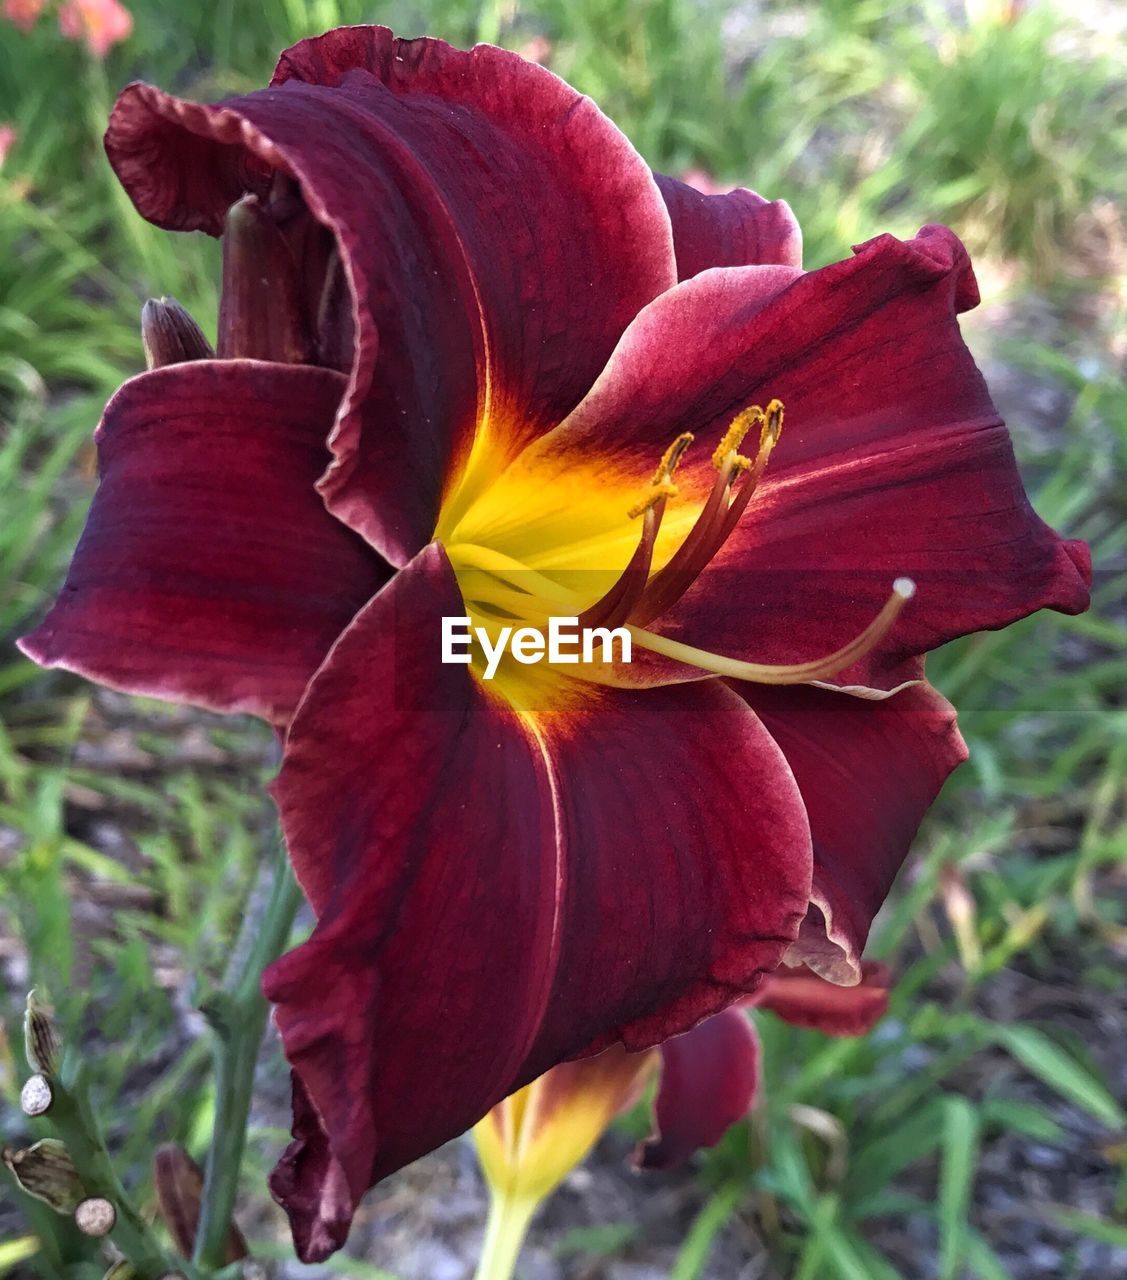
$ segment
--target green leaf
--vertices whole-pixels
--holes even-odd
[[[966,1257],[970,1268],[980,1280],[1012,1280],[1010,1274],[1005,1268],[986,1239],[968,1225],[966,1241]]]
[[[978,1147],[979,1121],[975,1108],[962,1096],[949,1096],[944,1102],[942,1156],[939,1186],[940,1280],[957,1280],[965,1257],[967,1236],[967,1218],[973,1185]]]
[[[670,1274],[670,1280],[694,1280],[702,1274],[716,1237],[732,1216],[746,1195],[746,1188],[736,1182],[722,1188],[708,1201],[694,1220]]]
[[[1069,1099],[1110,1128],[1119,1129],[1127,1127],[1127,1114],[1103,1084],[1075,1059],[1041,1031],[1028,1026],[1002,1026],[994,1029],[994,1038],[1003,1046],[1028,1070],[1063,1096]]]
[[[352,1280],[399,1280],[394,1274],[365,1261],[341,1253],[324,1260],[315,1266],[298,1263],[294,1259],[292,1246],[288,1243],[265,1239],[247,1242],[252,1257],[282,1261],[286,1263],[288,1271],[297,1276],[308,1276],[312,1280],[320,1273],[327,1272],[348,1277]]]
[[[1086,1237],[1127,1250],[1127,1224],[1109,1222],[1075,1210],[1063,1209],[1049,1209],[1050,1216],[1062,1225]]]
[[[604,1256],[611,1256],[619,1253],[636,1239],[640,1232],[640,1223],[624,1222],[573,1228],[565,1232],[553,1245],[552,1252],[558,1257],[580,1254],[594,1254]]]
[[[0,1276],[38,1252],[40,1247],[39,1242],[35,1237],[31,1235],[0,1243]]]

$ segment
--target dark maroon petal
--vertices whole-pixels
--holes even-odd
[[[760,1042],[750,1019],[741,1007],[731,1007],[701,1023],[688,1033],[666,1041],[661,1047],[662,1059],[661,1077],[655,1104],[655,1133],[635,1152],[635,1163],[643,1169],[665,1169],[684,1163],[700,1148],[715,1146],[731,1126],[747,1115],[754,1103],[760,1084]]]
[[[962,244],[945,228],[928,227],[909,243],[885,235],[861,247],[851,260],[796,278],[781,267],[717,269],[679,285],[649,306],[627,332],[591,395],[537,450],[546,457],[607,456],[619,472],[633,466],[641,484],[661,451],[681,430],[697,432],[676,476],[684,494],[702,493],[715,476],[709,464],[713,443],[738,410],[777,397],[785,404],[785,425],[759,490],[724,550],[674,609],[653,625],[670,637],[732,657],[787,664],[822,657],[857,635],[879,611],[898,575],[913,577],[919,590],[879,649],[841,680],[888,688],[898,682],[904,660],[968,632],[1002,627],[1043,606],[1074,613],[1087,608],[1090,563],[1083,543],[1064,542],[1035,515],[1024,492],[1007,434],[960,334],[955,314],[978,298]]]
[[[619,1041],[636,1050],[683,1030],[756,986],[794,939],[809,893],[808,826],[792,776],[778,749],[746,705],[720,682],[639,691],[590,689],[590,698],[553,710],[518,713],[464,667],[439,662],[440,617],[461,614],[461,599],[443,549],[429,546],[359,615],[315,677],[293,723],[275,792],[294,866],[320,920],[310,940],[269,969],[265,982],[289,1058],[304,1083],[355,1203],[371,1183],[467,1128],[509,1093],[564,1059]],[[301,1239],[322,1238],[308,1216],[319,1192],[299,1171],[285,1196]]]
[[[211,108],[184,103],[145,85],[131,85],[118,100],[106,138],[110,160],[141,213],[161,226],[219,231],[225,209],[245,189],[261,193],[273,168],[298,179],[308,208],[338,239],[358,321],[351,383],[332,444],[336,462],[322,484],[330,508],[400,565],[432,536],[440,499],[481,424],[499,458],[560,420],[586,392],[636,311],[676,280],[669,218],[650,172],[628,142],[594,106],[547,70],[487,45],[464,53],[436,40],[397,41],[384,27],[355,27],[303,42],[282,56],[273,87]]]
[[[155,370],[128,381],[110,401],[97,434],[101,481],[63,589],[45,621],[20,644],[41,665],[62,667],[117,689],[232,712],[251,712],[281,724],[289,718],[310,677],[339,633],[388,576],[389,570],[357,536],[328,514],[314,486],[328,456],[325,443],[346,379],[327,370],[244,361],[194,361]]]
[[[671,217],[679,280],[685,280],[708,268],[768,264],[802,267],[802,235],[796,219],[785,201],[768,201],[754,192],[741,188],[724,194],[708,195],[677,179],[657,174],[656,179]]]
[[[349,1233],[355,1205],[343,1170],[335,1158],[321,1119],[310,1099],[298,1071],[292,1071],[293,1138],[269,1177],[270,1193],[289,1213],[296,1251],[301,1258],[326,1258],[344,1245]]]
[[[809,813],[814,845],[813,909],[787,959],[792,965],[802,962],[834,983],[857,983],[862,976],[861,956],[872,922],[904,861],[922,819],[950,772],[966,758],[966,749],[956,724],[954,708],[936,691],[923,683],[908,687],[886,699],[874,701],[827,689],[802,686],[783,688],[740,684],[734,686],[765,724],[789,761]]]
[[[861,1036],[871,1030],[887,1011],[892,980],[889,966],[873,961],[862,961],[860,982],[855,985],[843,986],[827,981],[805,966],[791,968],[783,965],[767,978],[749,1002],[760,1008],[770,1011],[793,1025],[835,1036]]]

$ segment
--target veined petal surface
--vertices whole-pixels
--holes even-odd
[[[328,458],[325,440],[346,383],[342,376],[325,369],[250,361],[195,361],[151,371],[127,382],[111,400],[96,433],[101,481],[59,598],[40,626],[20,643],[25,652],[41,665],[62,667],[121,691],[191,703],[222,712],[250,712],[283,725],[333,641],[391,572],[359,537],[327,513],[314,485]]]
[[[733,687],[757,713],[783,751],[797,779],[811,822],[814,851],[812,910],[787,958],[790,963],[805,962],[812,970],[835,983],[854,984],[863,980],[861,955],[874,917],[886,898],[924,816],[951,772],[967,755],[951,704],[926,683],[918,683],[877,701],[830,689],[804,686],[773,688],[733,682]]]
[[[311,1105],[275,1179],[308,1259],[339,1248],[351,1209],[370,1184],[473,1124],[499,1100],[558,1063],[620,1041],[635,1051],[684,1030],[753,989],[792,943],[810,893],[809,833],[797,788],[780,751],[747,706],[719,681],[654,690],[597,690],[576,706],[532,716],[517,713],[466,667],[439,662],[439,618],[460,612],[460,594],[440,544],[423,551],[356,619],[312,682],[291,730],[275,792],[295,870],[320,919],[310,940],[268,969],[265,983],[290,1060]],[[348,1204],[303,1180],[305,1169],[348,1191]]]
[[[760,1086],[760,1043],[748,1013],[736,1005],[714,1016],[685,1034],[666,1041],[661,1047],[661,1075],[654,1108],[655,1133],[635,1151],[635,1161],[641,1169],[664,1169],[683,1163],[699,1149],[716,1145],[731,1126],[749,1113]]]
[[[636,312],[677,279],[669,217],[649,168],[595,105],[543,68],[489,45],[464,52],[434,39],[398,40],[383,27],[353,27],[305,41],[283,54],[271,88],[210,107],[184,102],[141,83],[126,88],[114,110],[105,144],[113,166],[143,216],[164,227],[220,232],[225,210],[243,191],[266,192],[273,171],[298,179],[308,209],[335,235],[352,295],[356,342],[350,382],[331,444],[335,462],[321,485],[330,507],[396,565],[403,565],[432,535],[441,498],[468,465],[474,440],[495,466],[560,419],[583,397]]]
[[[770,201],[745,188],[712,196],[674,178],[658,174],[656,179],[669,211],[672,223],[679,279],[684,280],[712,267],[776,264],[798,268],[802,266],[802,235],[796,219],[785,201]]]
[[[860,981],[854,985],[844,986],[827,981],[805,966],[782,966],[767,979],[749,1002],[774,1014],[793,1025],[835,1036],[857,1036],[867,1034],[887,1012],[892,981],[890,968],[883,963],[865,960],[860,963]]]
[[[955,313],[977,302],[976,287],[963,246],[946,228],[926,227],[909,243],[885,235],[860,247],[853,259],[804,275],[783,266],[714,269],[676,286],[639,314],[584,403],[530,454],[543,469],[601,460],[617,476],[632,470],[640,486],[669,442],[685,430],[697,435],[676,473],[683,498],[701,500],[714,478],[709,458],[726,425],[743,408],[778,398],[785,406],[785,426],[757,492],[727,543],[679,603],[653,626],[671,638],[735,658],[789,665],[831,653],[861,631],[882,607],[897,576],[914,578],[919,590],[884,641],[840,680],[888,689],[902,681],[905,661],[965,632],[1002,627],[1044,606],[1075,613],[1087,608],[1090,559],[1083,543],[1062,541],[1031,509],[1018,474],[1009,438],[959,332]],[[634,664],[631,680],[675,678],[670,664],[657,660]]]

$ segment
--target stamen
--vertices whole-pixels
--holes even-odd
[[[582,628],[617,627],[625,623],[645,589],[649,577],[656,540],[664,512],[665,502],[663,497],[644,512],[642,537],[630,561],[623,572],[604,596],[579,616],[578,625]]]
[[[533,598],[539,596],[574,610],[584,604],[584,597],[530,568],[520,561],[490,548],[470,543],[454,543],[445,548],[453,567],[480,569],[491,574],[507,586],[514,587]]]
[[[676,484],[669,480],[651,481],[651,483],[645,497],[627,511],[628,518],[634,519],[650,511],[660,502],[678,495],[679,490]]]
[[[663,454],[651,479],[645,497],[626,512],[629,519],[643,517],[644,525],[642,535],[629,563],[618,578],[603,596],[579,615],[579,626],[586,628],[599,626],[614,627],[624,623],[645,591],[652,565],[653,554],[667,499],[677,496],[679,490],[671,477],[694,437],[691,432],[679,434]]]
[[[910,578],[895,579],[890,597],[871,623],[845,646],[822,658],[799,664],[783,665],[751,663],[714,654],[631,625],[629,629],[635,643],[670,658],[719,675],[769,685],[792,685],[830,678],[857,662],[874,648],[887,633],[905,605],[915,593],[915,584]]]
[[[712,464],[719,471],[729,468],[744,469],[752,465],[751,460],[738,453],[739,448],[752,426],[765,423],[764,412],[760,406],[753,405],[737,414],[726,430],[712,456]]]
[[[642,515],[664,499],[677,496],[679,491],[671,478],[686,450],[694,440],[693,433],[684,432],[677,437],[663,454],[651,479],[644,498],[627,511],[628,518],[633,519]]]
[[[632,615],[636,625],[644,625],[665,612],[682,597],[727,540],[753,495],[775,445],[780,437],[783,423],[783,403],[773,397],[765,410],[756,405],[742,411],[730,424],[711,460],[719,473],[711,493],[696,522],[679,548],[648,585]],[[735,452],[751,427],[757,423],[760,427],[759,445],[754,462]],[[733,501],[728,505],[735,474],[748,472]]]

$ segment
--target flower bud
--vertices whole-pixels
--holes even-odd
[[[593,1058],[560,1064],[496,1106],[474,1129],[474,1137],[483,1170],[493,1191],[539,1202],[551,1192],[573,1167],[581,1162],[616,1115],[632,1106],[640,1097],[660,1061],[655,1050],[632,1054],[617,1046]]]
[[[168,1143],[157,1148],[153,1160],[154,1179],[160,1215],[178,1251],[187,1259],[192,1256],[200,1213],[204,1182],[203,1171],[180,1144]],[[232,1223],[227,1238],[224,1263],[229,1264],[247,1256],[246,1241],[236,1224]]]
[[[255,195],[247,195],[232,206],[228,213],[223,239],[223,283],[219,317],[218,354],[221,359],[250,358],[286,363],[312,363],[314,348],[302,315],[295,259],[280,229]]]
[[[103,1280],[136,1280],[138,1273],[131,1263],[124,1259],[122,1259],[112,1265],[103,1276]]]
[[[474,1128],[473,1134],[480,1162],[490,1189],[491,1209],[483,1250],[483,1272],[490,1266],[508,1276],[537,1207],[587,1154],[612,1120],[639,1099],[660,1060],[656,1050],[628,1054],[619,1044],[596,1056],[556,1066],[494,1107]]]
[[[961,871],[957,866],[947,864],[942,868],[940,877],[941,891],[945,911],[953,932],[964,970],[972,974],[977,973],[982,963],[982,954],[978,938],[976,902]]]
[[[44,1202],[60,1214],[72,1213],[83,1199],[85,1191],[76,1169],[63,1143],[56,1139],[43,1139],[29,1148],[20,1150],[5,1149],[2,1154],[3,1161],[23,1191],[29,1195]]]
[[[149,299],[143,306],[141,316],[141,333],[147,368],[151,370],[169,365],[214,357],[214,353],[202,330],[185,308],[175,298],[163,297],[159,299]]]
[[[33,1071],[49,1076],[57,1072],[61,1050],[61,1046],[54,1020],[54,1012],[34,988],[27,996],[24,1023],[25,1051],[28,1064]]]

